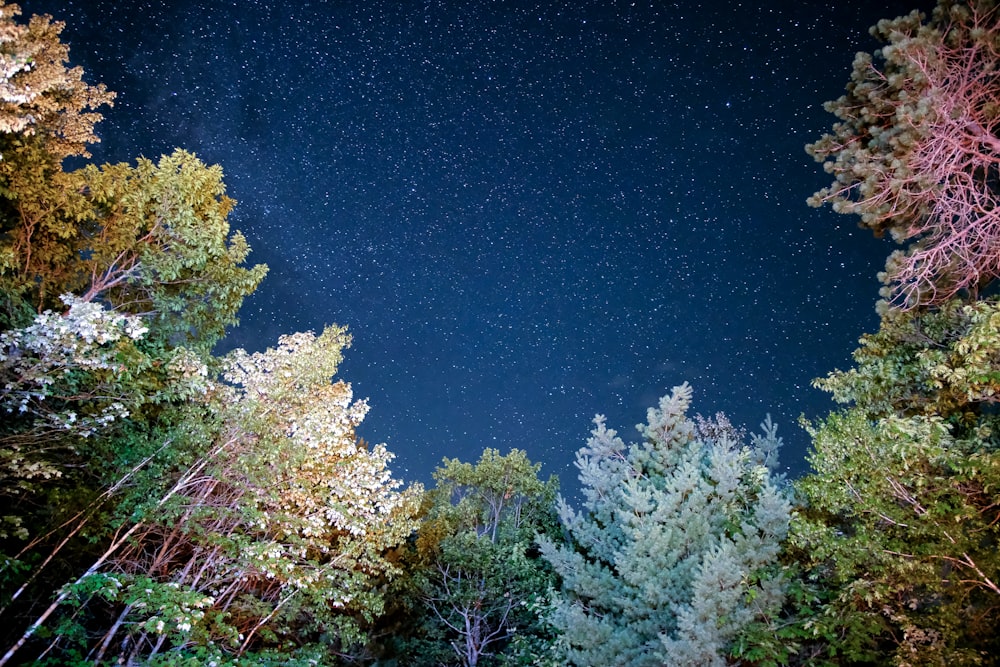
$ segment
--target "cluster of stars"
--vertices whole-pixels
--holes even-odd
[[[876,274],[888,249],[882,243],[838,230],[834,214],[808,209],[803,201],[827,179],[802,149],[833,123],[820,104],[841,94],[855,51],[875,48],[866,31],[877,19],[909,12],[909,4],[860,2],[727,4],[639,2],[456,3],[436,0],[410,5],[386,1],[277,3],[243,0],[114,3],[110,0],[30,0],[24,13],[49,13],[66,22],[72,61],[120,95],[102,127],[97,159],[117,162],[186,148],[224,168],[231,195],[240,202],[231,219],[272,273],[248,304],[228,343],[258,350],[273,344],[279,334],[346,323],[355,337],[341,373],[373,407],[361,431],[368,440],[387,443],[405,477],[426,482],[443,455],[477,459],[482,447],[521,448],[573,486],[572,456],[599,411],[627,436],[657,398],[685,380],[695,388],[695,409],[709,415],[720,409],[752,429],[769,411],[783,426],[788,467],[801,472],[806,439],[793,423],[800,413],[818,416],[832,408],[828,397],[807,387],[810,379],[846,364],[858,335],[875,327]]]

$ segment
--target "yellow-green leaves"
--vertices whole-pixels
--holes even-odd
[[[858,366],[848,371],[838,371],[814,383],[820,388],[830,392],[838,402],[856,404],[873,416],[892,413],[948,415],[998,401],[1000,390],[1000,302],[991,299],[968,304],[954,300],[933,311],[891,311],[883,318],[879,333],[862,336],[861,347],[853,354]]]

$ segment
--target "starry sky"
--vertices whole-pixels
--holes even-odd
[[[484,447],[524,449],[570,491],[576,482],[572,455],[585,442],[597,412],[628,439],[657,398],[685,380],[695,388],[695,413],[723,412],[752,430],[770,412],[785,438],[784,465],[793,476],[804,472],[808,439],[796,419],[821,417],[834,406],[827,395],[810,387],[811,379],[848,365],[859,335],[876,328],[877,273],[891,247],[857,227],[854,219],[807,207],[804,200],[829,180],[802,148],[833,124],[821,104],[842,94],[855,52],[877,47],[866,29],[877,21],[933,4],[854,0],[729,2],[345,0],[30,0],[21,2],[25,15],[45,12],[66,23],[71,62],[120,95],[99,129],[98,163],[155,158],[180,146],[223,168],[230,195],[240,202],[230,218],[272,273],[245,305],[227,345],[259,350],[274,345],[280,334],[346,323],[355,338],[340,373],[372,407],[360,434],[395,451],[397,477],[426,483],[443,456],[475,460]]]

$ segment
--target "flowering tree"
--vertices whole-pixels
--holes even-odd
[[[99,663],[112,651],[124,662],[195,651],[239,658],[281,646],[283,651],[344,651],[359,638],[353,617],[374,618],[384,604],[373,582],[395,571],[383,554],[414,531],[420,489],[400,491],[387,466],[392,457],[382,445],[368,447],[354,435],[368,408],[364,401],[353,401],[349,384],[329,382],[349,341],[344,329],[330,327],[319,336],[303,333],[282,337],[277,348],[251,355],[239,349],[230,356],[226,378],[231,385],[217,388],[228,417],[214,445],[185,472],[164,498],[147,511],[149,518],[106,559],[106,564],[68,588],[70,595],[94,596],[95,588],[118,609],[102,637],[88,649]]]
[[[941,0],[928,23],[918,11],[897,19],[880,21],[871,31],[888,44],[873,54],[858,53],[847,94],[825,106],[840,119],[829,134],[806,148],[835,178],[834,184],[810,197],[810,205],[832,204],[835,212],[860,214],[862,225],[881,235],[887,231],[899,243],[909,243],[908,249],[891,254],[883,278],[883,295],[898,307],[940,304],[964,290],[975,295],[982,286],[1000,276],[1000,78],[1000,10],[993,2]]]
[[[207,366],[188,349],[177,347],[155,361],[140,348],[148,330],[140,318],[110,311],[97,304],[64,294],[65,314],[44,311],[27,327],[0,332],[0,497],[11,507],[42,502],[35,494],[50,482],[76,472],[93,452],[83,444],[106,437],[125,419],[148,404],[197,397],[208,391]],[[3,521],[25,539],[29,534],[18,514],[5,514]],[[0,538],[8,536],[0,523]]]
[[[354,435],[368,408],[364,401],[353,401],[349,384],[330,381],[350,340],[343,328],[330,327],[319,336],[307,332],[282,337],[277,348],[253,355],[237,349],[228,359],[227,384],[214,386],[205,396],[225,418],[214,438],[161,495],[134,509],[139,521],[122,526],[103,553],[83,575],[61,589],[56,599],[0,661],[3,665],[59,608],[105,609],[85,621],[88,629],[75,639],[58,635],[55,642],[96,662],[115,659],[122,663],[192,655],[262,662],[270,649],[307,656],[347,650],[360,636],[354,618],[371,619],[382,611],[383,601],[374,583],[396,571],[384,554],[413,532],[421,491],[417,486],[401,492],[387,467],[392,456],[383,445],[368,447]],[[95,638],[93,628],[103,621],[105,630]]]

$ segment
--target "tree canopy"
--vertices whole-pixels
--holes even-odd
[[[648,411],[647,422],[637,427],[643,440],[628,446],[597,416],[590,440],[576,455],[585,500],[583,512],[574,511],[564,499],[559,502],[559,515],[571,538],[567,544],[542,539],[543,552],[563,581],[551,620],[559,630],[566,665],[726,665],[736,636],[751,624],[777,614],[784,597],[784,580],[776,561],[789,524],[791,504],[762,464],[763,454],[735,439],[731,429],[704,429],[716,437],[702,438],[686,415],[692,395],[689,385],[680,385]],[[777,433],[773,429],[765,436],[774,442]]]
[[[1000,211],[998,207],[1000,164],[1000,106],[1000,24],[997,5],[992,0],[940,1],[928,22],[917,10],[900,18],[881,20],[871,33],[887,44],[872,54],[858,53],[846,94],[824,107],[839,118],[832,131],[806,148],[836,180],[809,199],[812,206],[830,202],[836,212],[861,215],[860,224],[881,236],[886,232],[908,248],[889,257],[883,277],[886,299],[903,308],[941,304],[962,291],[975,293],[1000,275]]]

